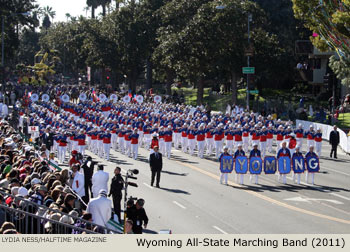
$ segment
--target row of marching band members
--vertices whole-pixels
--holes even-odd
[[[250,159],[254,158],[258,158],[265,159],[261,154],[261,152],[258,148],[258,144],[254,142],[253,147],[248,156],[246,154],[242,147],[242,144],[239,144],[237,149],[235,153],[231,155],[227,146],[224,147],[223,152],[219,158],[221,175],[220,173],[220,183],[228,185],[228,174],[232,172],[233,169],[229,172],[222,170],[223,159],[227,157],[232,157],[233,163],[229,163],[233,167],[233,164],[236,159],[242,157],[247,157]],[[309,146],[309,151],[305,155],[300,151],[300,147],[296,146],[292,153],[288,147],[287,148],[288,143],[287,141],[283,141],[279,150],[276,156],[277,160],[282,157],[287,157],[292,160],[297,157],[303,160],[313,157],[318,162],[318,155],[314,151],[314,146],[312,145]],[[299,170],[299,167],[291,162],[291,167],[293,171],[293,181],[300,185],[301,181],[301,173],[306,173],[305,179],[306,183],[309,183],[309,175],[311,175],[311,184],[314,184],[315,172],[318,172],[318,169],[312,172],[307,169],[303,170]],[[284,184],[288,183],[287,182],[287,173],[280,173],[278,169],[275,170],[278,174],[278,181]],[[236,181],[240,184],[244,184],[244,174],[248,171],[242,172],[238,172],[236,169]],[[250,177],[250,181],[258,184],[259,178],[259,174],[251,173]]]

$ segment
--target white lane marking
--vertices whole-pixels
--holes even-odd
[[[181,208],[184,209],[186,209],[186,207],[175,201],[172,202]]]
[[[218,227],[217,226],[213,226],[213,228],[217,230],[223,234],[229,234]]]
[[[152,189],[154,188],[146,183],[143,183],[145,186],[151,189]]]
[[[346,197],[342,195],[335,193],[329,193],[332,195],[346,200],[350,201],[350,198],[348,197]]]
[[[309,198],[298,197],[295,197],[291,198],[283,199],[286,201],[291,201],[304,202],[311,203],[308,201],[324,201],[336,204],[338,205],[343,204],[345,203],[336,200],[326,199]]]

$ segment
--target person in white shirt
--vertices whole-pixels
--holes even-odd
[[[108,187],[109,175],[108,173],[103,171],[103,165],[98,165],[98,169],[97,170],[92,177],[92,189],[93,197],[97,197],[99,193],[100,190],[103,189],[107,192],[108,192]]]
[[[85,188],[84,186],[85,182],[84,175],[77,170],[79,170],[79,166],[80,165],[76,164],[74,166],[73,164],[72,171],[73,171],[72,176],[73,177],[72,188],[75,193],[81,197],[84,197],[85,195]]]
[[[111,218],[112,208],[112,202],[111,200],[107,198],[107,191],[103,189],[102,188],[99,192],[98,197],[92,199],[88,204],[86,211],[87,212],[92,214],[92,222],[98,225],[105,226],[110,218]]]

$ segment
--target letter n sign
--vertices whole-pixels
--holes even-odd
[[[305,170],[305,161],[303,157],[301,156],[295,156],[292,160],[293,165],[293,169],[294,173],[303,173]]]
[[[232,156],[222,156],[220,166],[220,171],[223,173],[232,173],[233,169],[233,166],[234,160]]]

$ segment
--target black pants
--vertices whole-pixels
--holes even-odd
[[[330,157],[332,157],[333,152],[334,154],[334,158],[337,158],[337,146],[339,145],[332,145],[331,154],[330,152]]]
[[[152,169],[151,172],[152,172],[151,177],[151,186],[153,186],[155,177],[156,177],[156,185],[159,186],[161,171],[161,169]]]
[[[121,206],[122,194],[118,195],[113,195],[113,201],[114,211],[117,216],[118,216],[119,222],[121,221]]]

